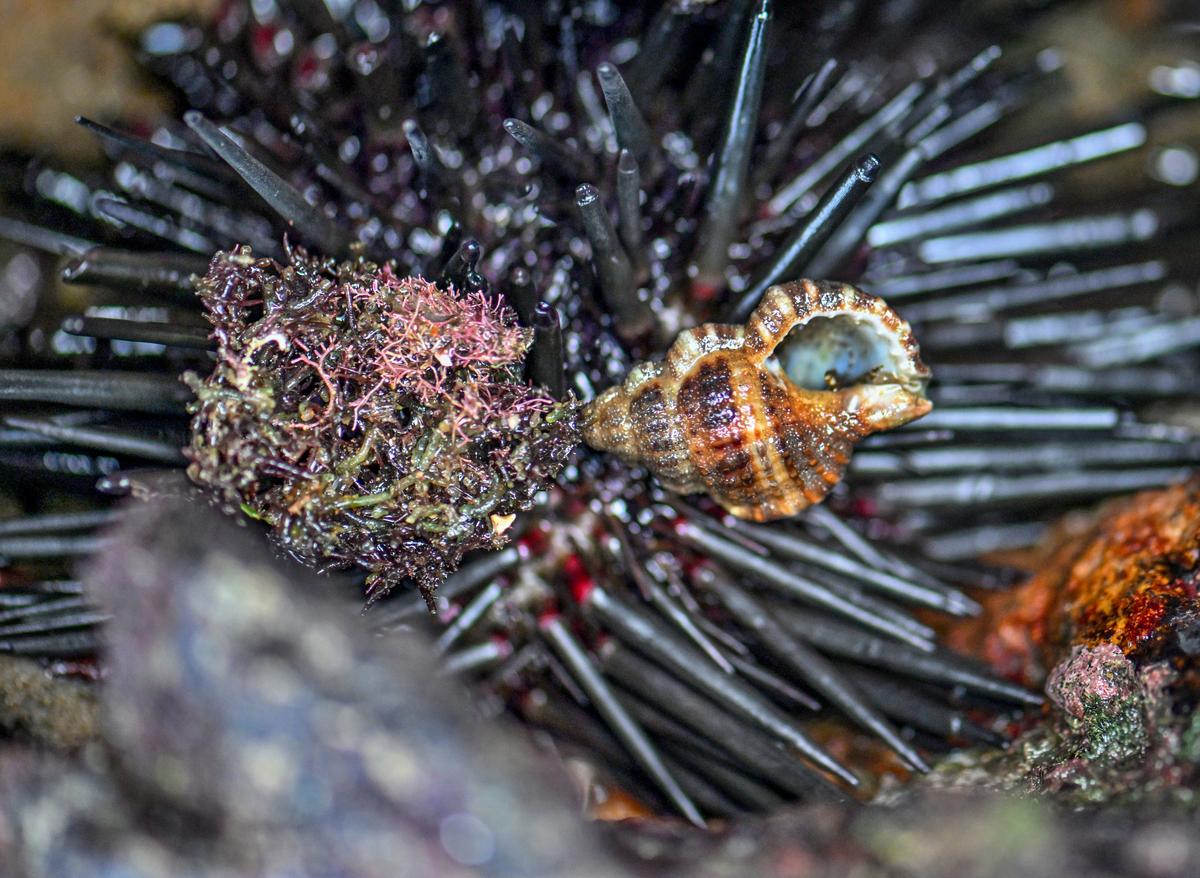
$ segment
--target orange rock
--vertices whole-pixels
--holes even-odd
[[[1199,611],[1196,586],[1200,580],[1200,478],[1186,484],[1108,502],[1086,520],[1068,520],[1058,527],[1036,560],[1035,572],[1025,584],[1009,592],[984,596],[985,612],[979,618],[954,626],[947,634],[949,645],[987,660],[1000,672],[1028,684],[1036,684],[1074,646],[1115,645],[1136,662],[1160,659],[1176,647],[1174,622]]]

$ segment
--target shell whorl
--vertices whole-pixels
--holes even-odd
[[[932,406],[923,394],[929,376],[910,328],[886,303],[847,284],[803,280],[770,288],[744,326],[709,323],[681,333],[660,362],[635,365],[622,384],[606,391],[584,409],[583,436],[588,445],[649,469],[670,489],[683,493],[706,492],[736,516],[759,521],[789,516],[818,501],[840,480],[854,444],[869,433],[898,426],[925,414]]]

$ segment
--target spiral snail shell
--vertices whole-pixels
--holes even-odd
[[[909,326],[884,301],[847,284],[804,280],[770,287],[744,326],[709,323],[681,333],[661,361],[636,364],[622,384],[603,392],[583,412],[583,438],[589,445],[650,469],[667,488],[682,493],[706,492],[736,517],[758,521],[787,517],[822,499],[843,475],[854,444],[870,433],[900,426],[929,412],[932,405],[923,392],[930,376]]]

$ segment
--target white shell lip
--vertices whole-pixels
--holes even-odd
[[[923,396],[930,378],[909,325],[882,299],[865,293],[846,283],[801,280],[770,287],[744,325],[707,323],[681,333],[668,352],[661,366],[679,377],[690,371],[698,360],[716,351],[747,347],[755,361],[805,390],[822,391],[862,385],[896,385],[913,394]]]
[[[811,390],[821,390],[867,384],[887,384],[898,385],[913,394],[923,395],[931,373],[921,359],[909,325],[881,299],[867,295],[847,285],[840,285],[844,291],[841,296],[815,296],[818,306],[807,312],[782,334],[772,351],[773,367],[799,387]]]

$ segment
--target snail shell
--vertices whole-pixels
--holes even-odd
[[[605,391],[583,410],[583,438],[589,445],[650,469],[666,487],[681,493],[706,492],[736,517],[760,521],[790,516],[823,498],[842,476],[854,444],[868,434],[900,426],[929,412],[932,407],[924,392],[931,373],[922,362],[910,327],[882,300],[846,284],[805,280],[771,287],[744,326],[708,324],[681,333],[661,362],[639,363],[622,384]]]

